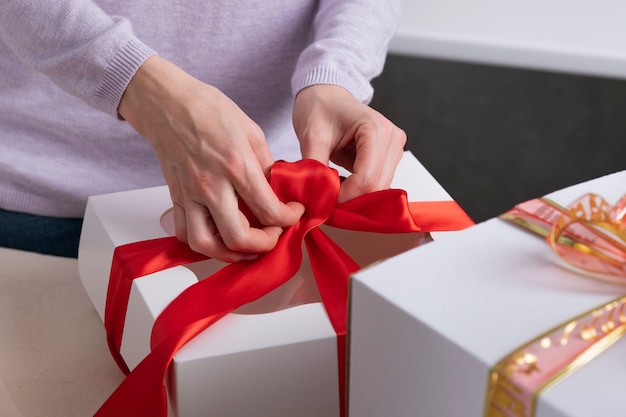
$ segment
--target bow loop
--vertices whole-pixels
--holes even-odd
[[[559,215],[553,224],[547,237],[548,242],[556,253],[569,264],[596,277],[624,285],[626,274],[626,229],[623,217],[626,210],[626,197],[624,197],[613,207],[600,196],[590,193],[584,195],[566,208],[559,209]]]
[[[415,223],[409,208],[406,191],[399,189],[389,189],[366,194],[338,205],[335,209],[326,223],[330,226],[358,231],[385,233],[397,233],[418,232],[422,229]]]
[[[339,191],[339,177],[337,171],[326,166],[316,160],[307,159],[292,163],[278,161],[272,167],[270,177],[270,184],[280,199],[285,202],[294,201],[302,203],[307,208],[303,217],[316,220],[317,225],[324,223],[334,209]]]
[[[623,232],[626,232],[626,195],[623,195],[620,199],[612,208],[609,215],[611,220],[614,224],[619,225],[619,229]]]

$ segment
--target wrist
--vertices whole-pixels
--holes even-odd
[[[184,91],[184,84],[190,76],[172,63],[156,55],[148,58],[139,68],[127,86],[120,100],[118,107],[118,114],[125,120],[131,122],[144,115],[151,110],[171,102],[177,92]]]
[[[348,90],[343,87],[339,85],[331,84],[313,84],[302,89],[297,93],[295,98],[297,102],[299,98],[320,98],[332,96],[345,96],[354,98],[356,100]]]

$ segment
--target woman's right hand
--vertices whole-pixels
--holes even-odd
[[[226,262],[253,259],[257,254],[271,250],[276,244],[283,229],[296,223],[305,210],[301,203],[280,201],[268,184],[267,173],[274,162],[261,129],[232,101],[217,89],[194,78],[170,62],[158,56],[152,56],[145,61],[129,84],[120,102],[119,112],[137,132],[151,144],[158,158],[173,201],[176,236],[193,250]],[[239,198],[243,201],[263,226],[258,228],[252,226],[239,207]]]

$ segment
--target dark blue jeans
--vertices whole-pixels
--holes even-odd
[[[77,258],[78,248],[83,218],[61,218],[40,216],[0,209],[0,246],[52,255]]]

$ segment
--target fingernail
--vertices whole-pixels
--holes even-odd
[[[242,261],[252,261],[258,258],[258,255],[256,254],[247,254],[243,256]]]

